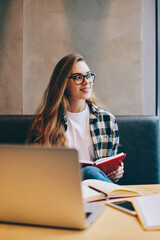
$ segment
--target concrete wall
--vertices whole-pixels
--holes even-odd
[[[23,69],[22,67],[23,65],[22,57],[23,51],[23,0],[0,0],[0,114],[18,114],[23,112],[23,93],[22,89],[23,81],[22,75]]]
[[[155,2],[157,1],[151,0],[143,0],[142,9],[142,62],[142,114],[151,115],[155,115],[156,109],[156,90],[155,92],[156,86],[156,70],[155,72],[156,66],[155,68],[156,62],[156,52],[155,54],[156,45],[155,47],[156,41],[155,37],[156,31],[155,33],[156,29],[152,26],[155,26],[155,10],[154,12],[155,6]]]
[[[142,39],[141,35],[142,31],[142,0],[53,0],[0,0],[0,28],[2,32],[0,39],[0,114],[30,114],[34,113],[40,102],[54,67],[58,60],[65,55],[73,52],[82,54],[93,72],[97,73],[94,89],[101,106],[105,107],[114,114],[142,114]]]

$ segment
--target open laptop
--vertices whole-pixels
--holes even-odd
[[[78,158],[78,154],[75,149],[59,148],[51,148],[30,146],[8,145],[0,145],[0,221],[5,222],[49,226],[65,228],[82,229],[87,228],[98,216],[104,208],[105,204],[88,203],[84,205],[81,192],[81,181],[80,168]]]

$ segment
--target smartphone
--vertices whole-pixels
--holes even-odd
[[[116,200],[112,200],[106,201],[106,204],[112,207],[116,208],[132,215],[136,215],[136,213],[134,209],[131,201],[124,199],[120,199]]]

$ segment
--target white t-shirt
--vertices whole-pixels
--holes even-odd
[[[86,105],[86,108],[81,112],[76,113],[68,112],[67,110],[66,114],[68,129],[67,127],[66,135],[68,143],[68,146],[71,148],[76,148],[78,151],[79,156],[79,160],[83,160],[91,162],[95,158],[94,154],[93,145],[92,139],[90,134],[89,119],[90,113],[88,105]]]

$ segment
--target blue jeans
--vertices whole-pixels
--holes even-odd
[[[81,170],[82,180],[91,179],[96,179],[108,182],[112,182],[111,181],[99,168],[92,166],[85,166],[87,167],[83,167]]]

